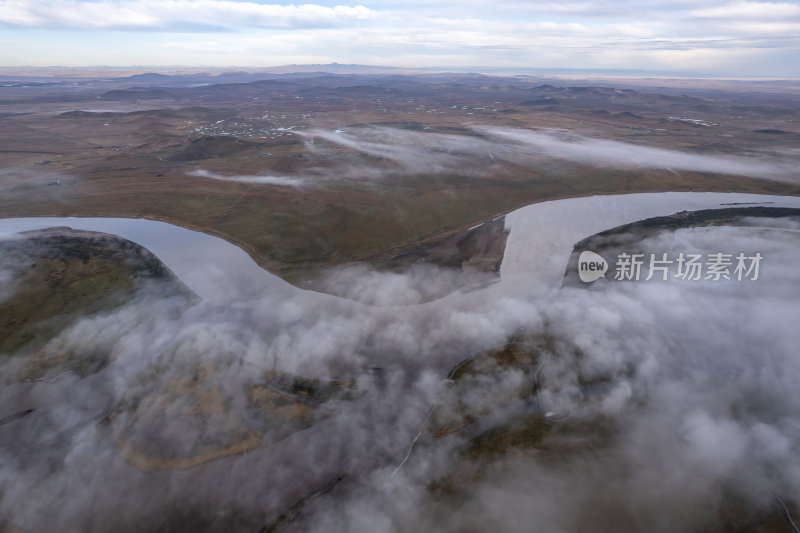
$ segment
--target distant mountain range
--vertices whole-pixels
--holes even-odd
[[[350,64],[342,64],[334,62],[327,64],[295,64],[267,67],[230,66],[226,67],[152,66],[131,66],[127,67],[99,66],[74,67],[56,66],[41,67],[29,66],[16,67],[0,66],[0,77],[11,76],[37,77],[42,76],[55,76],[72,78],[109,76],[114,77],[126,77],[143,80],[158,81],[160,76],[175,75],[199,75],[231,77],[268,73],[274,74],[313,73],[360,74],[364,73],[399,74],[428,73],[444,72],[451,73],[468,73],[568,77],[604,77],[648,77],[667,78],[716,79],[721,77],[716,75],[685,71],[610,69],[542,68],[534,67],[527,68],[511,67],[475,66],[459,67],[445,66],[423,67],[402,67]],[[736,79],[754,79],[733,73],[729,78]]]

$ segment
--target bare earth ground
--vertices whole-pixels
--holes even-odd
[[[741,176],[655,168],[613,168],[541,157],[524,161],[499,154],[456,152],[464,167],[440,170],[404,168],[372,152],[310,135],[311,131],[364,131],[362,138],[370,138],[369,126],[418,135],[441,133],[469,140],[480,138],[480,127],[566,130],[590,137],[699,154],[797,157],[796,148],[800,135],[797,86],[790,83],[661,80],[672,87],[652,87],[659,80],[559,80],[559,88],[530,77],[493,77],[478,75],[343,75],[263,75],[267,80],[227,83],[245,76],[135,76],[110,80],[49,78],[32,87],[30,79],[10,78],[0,88],[0,216],[121,216],[154,218],[221,236],[245,248],[261,265],[298,285],[312,279],[327,265],[374,260],[381,267],[392,267],[391,256],[406,256],[421,243],[434,242],[531,202],[581,195],[678,190],[800,194],[798,184]],[[225,176],[271,176],[306,178],[303,187],[210,179],[189,173],[198,171]]]

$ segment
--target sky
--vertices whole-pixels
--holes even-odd
[[[339,63],[407,67],[460,67],[483,66],[507,69],[589,69],[669,72],[740,77],[800,77],[800,1],[663,0],[527,1],[490,2],[473,0],[406,1],[366,0],[360,3],[328,2],[293,4],[249,0],[0,0],[0,66],[220,66],[265,67],[282,65]]]

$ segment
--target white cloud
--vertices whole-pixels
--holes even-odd
[[[306,180],[302,178],[286,176],[264,175],[225,175],[208,171],[201,169],[186,172],[192,176],[206,178],[222,181],[231,181],[252,184],[261,184],[286,186],[298,188],[304,185]]]
[[[692,16],[706,18],[720,18],[724,19],[735,18],[745,18],[749,20],[781,20],[787,17],[796,17],[800,16],[800,5],[783,2],[755,2],[737,1],[718,6],[695,9],[688,12]]]
[[[572,131],[548,129],[532,130],[519,128],[475,127],[480,136],[458,135],[420,132],[381,127],[346,128],[341,134],[318,130],[307,133],[310,139],[320,139],[391,162],[391,169],[376,162],[350,166],[342,175],[350,177],[377,177],[401,174],[428,173],[444,173],[485,175],[491,167],[497,172],[502,171],[501,159],[534,168],[544,159],[553,158],[599,167],[668,169],[738,175],[796,183],[796,164],[793,160],[764,155],[740,156],[691,153],[587,136]],[[312,149],[324,154],[324,148],[311,144]]]
[[[9,64],[166,64],[263,66],[303,62],[327,62],[381,64],[397,66],[494,66],[505,67],[673,70],[706,74],[798,75],[797,66],[785,56],[796,47],[800,13],[800,6],[787,2],[676,1],[608,2],[506,2],[492,5],[476,1],[457,2],[445,1],[397,3],[380,0],[366,1],[361,5],[343,5],[260,3],[254,0],[54,0],[48,3],[31,0],[0,0],[0,24],[22,31],[23,50],[0,51],[0,61]],[[172,41],[174,32],[204,35],[214,31],[223,36],[221,52],[171,49],[167,55],[159,48],[159,41]],[[92,30],[64,45],[72,48],[68,53],[39,45],[40,37],[24,34],[25,28]],[[669,49],[689,46],[693,50],[723,50],[712,61],[695,63],[675,54],[653,55],[651,48]],[[284,47],[250,47],[250,43],[277,34],[289,37]],[[115,43],[110,31],[148,32],[146,37]],[[753,50],[747,73],[741,73],[741,54]]]
[[[507,139],[520,145],[533,148],[544,155],[598,166],[629,167],[669,168],[682,170],[729,174],[796,182],[795,163],[772,158],[695,154],[673,150],[638,145],[613,140],[587,137],[570,132],[554,130],[531,130],[504,128],[483,128],[479,130],[496,137]]]
[[[680,246],[688,252],[762,251],[765,260],[760,282],[637,282],[563,288],[547,299],[528,299],[522,286],[507,292],[462,294],[431,305],[391,308],[371,308],[298,290],[267,293],[252,305],[197,305],[188,309],[154,291],[138,295],[113,312],[83,319],[54,339],[52,346],[80,353],[107,346],[115,358],[102,371],[82,379],[70,374],[55,383],[26,383],[0,386],[4,417],[35,406],[35,413],[0,427],[0,511],[28,531],[46,531],[56,520],[64,531],[117,531],[127,522],[219,525],[227,511],[256,514],[256,527],[228,527],[229,531],[256,530],[312,493],[293,527],[303,531],[457,531],[473,529],[510,532],[595,530],[628,531],[633,517],[656,532],[712,530],[722,488],[736,489],[751,480],[797,504],[800,397],[794,392],[800,376],[798,316],[797,233],[754,228],[711,228],[664,232],[645,241],[644,249],[655,251]],[[465,357],[523,331],[542,341],[541,399],[558,415],[583,407],[547,444],[558,455],[512,452],[502,461],[482,462],[483,477],[471,478],[468,461],[450,471],[455,489],[472,495],[458,509],[438,506],[430,484],[444,479],[467,435],[435,440],[425,434],[398,476],[390,477],[436,397],[447,399],[446,371]],[[159,439],[161,453],[216,435],[220,419],[206,416],[206,403],[195,403],[199,417],[187,417],[186,396],[172,378],[181,373],[205,387],[201,400],[224,398],[226,421],[254,416],[243,396],[248,383],[263,382],[264,369],[352,377],[372,366],[383,370],[359,379],[360,400],[329,403],[333,417],[273,445],[183,471],[144,475],[123,460],[107,429],[108,413],[127,398],[160,399],[165,406],[163,418],[147,419],[147,411],[128,410],[138,432]],[[511,368],[495,378],[478,376],[464,401],[477,409],[510,392],[530,378]],[[736,502],[744,509],[766,509],[768,501],[748,493]],[[530,229],[547,234],[566,223],[562,216]],[[348,477],[332,492],[315,493],[345,471]],[[510,422],[514,412],[499,413],[493,424]],[[609,387],[587,385],[600,377]],[[535,400],[522,414],[536,413]],[[236,277],[236,268],[224,268],[227,276]],[[214,373],[198,372],[200,362]],[[388,294],[400,285],[385,284]]]
[[[331,27],[371,18],[375,12],[363,6],[338,6],[330,7],[317,4],[288,5],[241,2],[230,0],[101,0],[93,3],[77,0],[57,0],[45,3],[28,0],[2,0],[0,4],[0,22],[13,25],[94,29],[166,29],[195,26],[203,28],[221,28],[228,29],[242,27],[277,28],[302,28]]]

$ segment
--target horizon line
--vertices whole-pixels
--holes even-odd
[[[327,74],[358,74],[354,71],[369,69],[410,73],[437,73],[499,75],[532,75],[557,78],[584,77],[604,77],[638,79],[654,78],[659,79],[686,79],[770,81],[800,81],[800,77],[784,76],[756,76],[656,70],[635,69],[518,67],[500,67],[484,65],[457,67],[435,66],[426,67],[379,65],[331,62],[327,63],[286,64],[266,66],[221,65],[150,65],[142,64],[120,65],[83,65],[79,66],[57,65],[0,65],[0,75],[3,71],[30,70],[36,71],[55,70],[64,70],[77,73],[81,71],[98,70],[137,72],[142,74],[203,74],[216,75],[240,72],[249,73],[256,73],[282,70],[281,74],[304,73],[305,69],[318,67],[340,69],[340,72],[318,71]],[[29,75],[21,72],[12,75],[22,76]],[[285,71],[294,67],[302,70]],[[189,71],[181,73],[174,73],[175,70]]]

